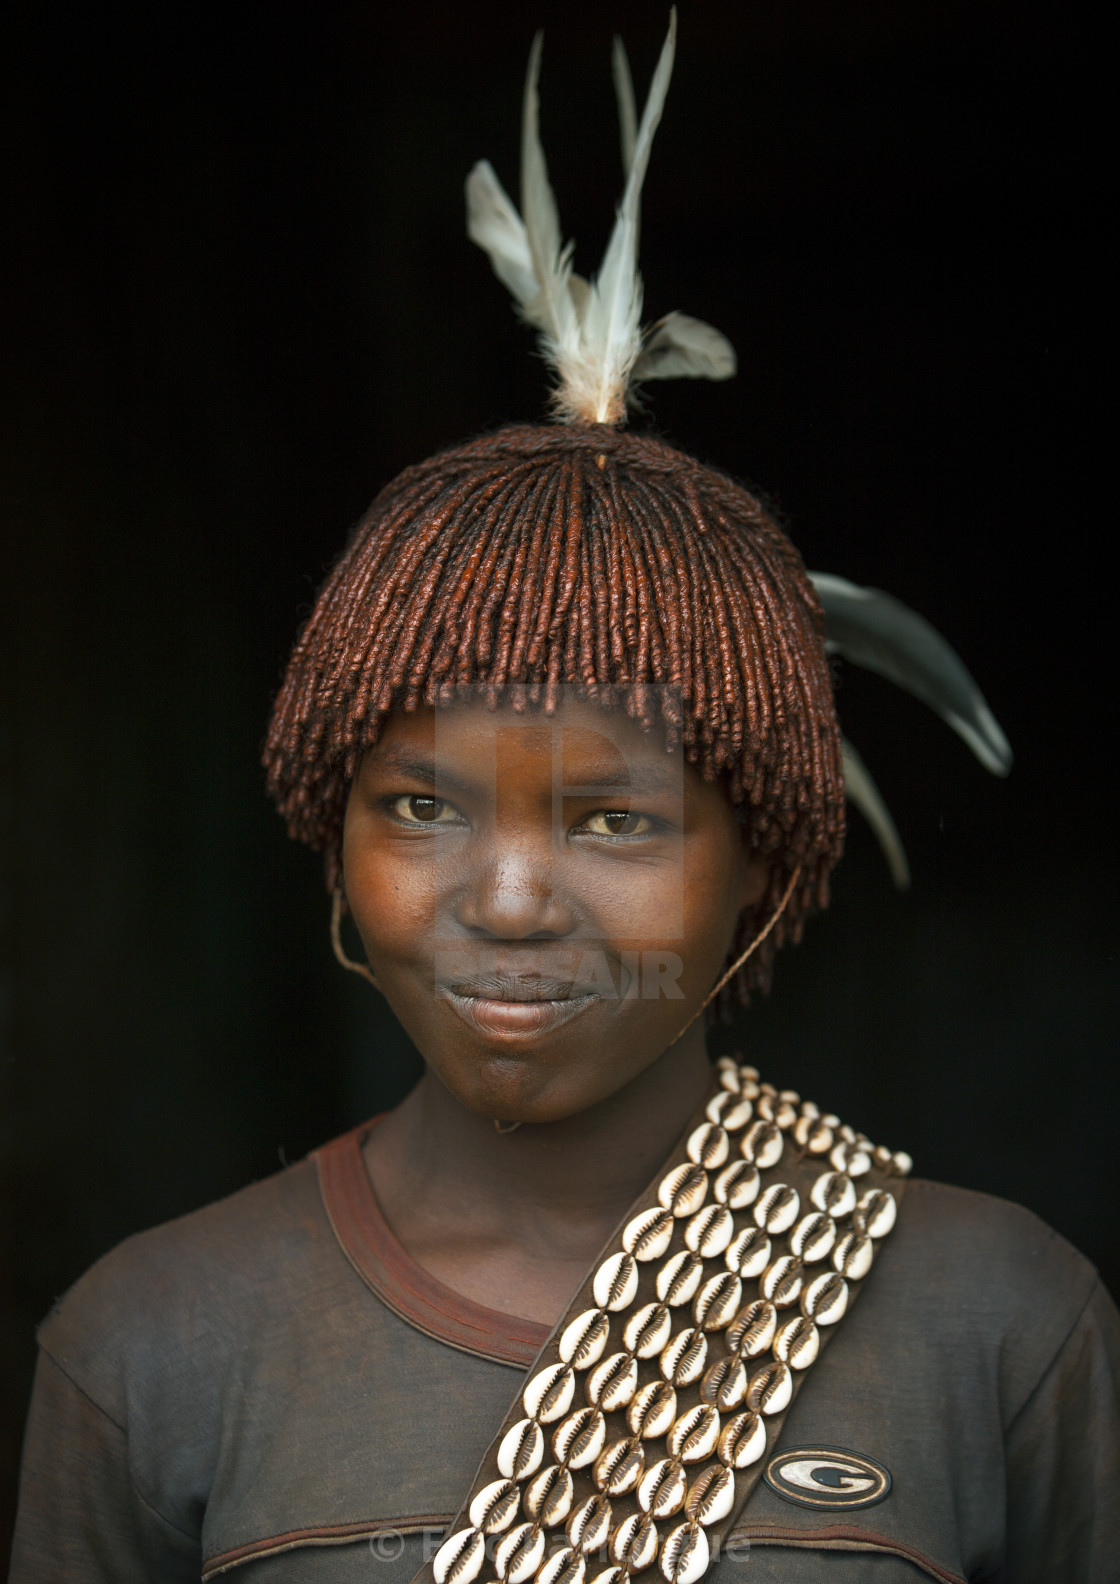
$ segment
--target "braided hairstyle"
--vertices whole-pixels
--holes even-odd
[[[796,549],[758,501],[734,480],[655,439],[589,423],[581,426],[511,426],[439,454],[403,472],[378,495],[328,578],[292,654],[273,712],[264,756],[269,788],[292,835],[324,853],[328,888],[340,880],[342,829],[349,784],[390,711],[437,704],[463,683],[501,688],[522,683],[531,704],[550,711],[563,684],[608,709],[623,709],[646,730],[658,724],[707,780],[719,778],[738,811],[750,849],[770,866],[767,893],[740,921],[731,961],[778,905],[797,864],[801,875],[777,928],[720,995],[723,1005],[769,983],[773,953],[785,940],[799,940],[807,913],[828,903],[828,876],[842,849],[845,810],[839,736],[819,605]]]

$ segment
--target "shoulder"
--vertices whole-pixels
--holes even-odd
[[[309,1159],[180,1218],[131,1236],[95,1263],[54,1306],[39,1329],[39,1346],[80,1388],[120,1423],[127,1419],[129,1399],[139,1378],[156,1371],[166,1380],[220,1376],[223,1360],[233,1355],[336,1271],[339,1256],[319,1195],[314,1161]]]
[[[1080,1308],[1098,1277],[1094,1266],[1063,1237],[1026,1207],[985,1193],[920,1179],[908,1184],[895,1242],[901,1257],[922,1262],[936,1281],[955,1291],[990,1292],[993,1300],[1012,1305],[1026,1297],[1064,1312]]]
[[[870,1284],[861,1304],[869,1320],[887,1325],[902,1318],[909,1353],[923,1357],[947,1378],[988,1376],[997,1388],[1005,1416],[1013,1417],[1066,1343],[1091,1300],[1103,1300],[1098,1275],[1093,1265],[1060,1235],[1027,1208],[990,1195],[919,1179],[908,1184],[896,1229],[883,1247],[878,1278]]]

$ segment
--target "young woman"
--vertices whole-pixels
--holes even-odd
[[[621,97],[629,179],[612,241],[594,286],[577,281],[562,250],[535,132],[535,57],[528,81],[523,222],[485,167],[471,176],[471,224],[558,368],[560,425],[509,428],[411,467],[380,494],[329,579],[293,655],[268,738],[269,783],[292,833],[323,851],[338,955],[377,985],[424,1056],[426,1074],[401,1106],[264,1183],[120,1246],[73,1287],[44,1325],[12,1578],[28,1581],[432,1579],[444,1583],[722,1578],[726,1579],[1107,1579],[1116,1542],[1118,1316],[1086,1261],[1023,1209],[908,1177],[909,1162],[800,1095],[733,1059],[710,1066],[703,1027],[725,1001],[766,984],[775,952],[824,904],[859,766],[844,754],[833,707],[822,605],[795,549],[751,494],[688,456],[620,429],[631,378],[729,370],[719,335],[679,315],[642,334],[636,264],[637,198],[671,63],[671,38],[640,126]],[[347,958],[339,927],[349,913],[365,957]]]

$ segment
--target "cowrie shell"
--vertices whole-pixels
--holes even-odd
[[[897,1205],[893,1195],[887,1191],[871,1189],[862,1195],[853,1214],[855,1227],[874,1239],[879,1239],[891,1231],[897,1218]]]
[[[660,1352],[669,1340],[672,1322],[668,1308],[662,1303],[649,1303],[638,1310],[627,1320],[623,1334],[623,1345],[638,1357],[649,1358]]]
[[[579,1469],[593,1462],[602,1450],[605,1441],[606,1429],[604,1417],[598,1409],[588,1407],[574,1411],[559,1425],[552,1438],[552,1448],[557,1461],[572,1469]]]
[[[721,1090],[708,1104],[705,1110],[705,1115],[710,1122],[717,1123],[728,1133],[736,1132],[745,1126],[753,1118],[754,1106],[752,1099]]]
[[[771,1348],[777,1325],[777,1312],[773,1304],[764,1300],[755,1300],[736,1317],[727,1333],[727,1344],[732,1353],[747,1357],[755,1357]]]
[[[668,1306],[675,1307],[690,1302],[698,1289],[703,1273],[702,1261],[693,1251],[686,1249],[671,1256],[659,1270],[656,1279],[656,1288],[659,1299]]]
[[[742,1300],[742,1281],[733,1272],[725,1271],[718,1273],[707,1281],[693,1304],[693,1317],[695,1324],[705,1331],[721,1330],[731,1324]]]
[[[506,1478],[491,1482],[479,1492],[470,1504],[469,1513],[471,1524],[485,1535],[500,1533],[510,1526],[518,1511],[521,1494],[520,1488],[513,1480]]]
[[[721,1433],[718,1444],[718,1456],[725,1466],[740,1471],[748,1467],[761,1457],[766,1447],[766,1430],[764,1421],[757,1412],[749,1411],[738,1415],[727,1424]]]
[[[596,1461],[592,1476],[596,1488],[610,1496],[621,1496],[633,1490],[643,1472],[645,1465],[644,1452],[638,1440],[619,1439],[607,1446]]]
[[[740,1357],[732,1355],[720,1359],[708,1368],[700,1384],[701,1401],[712,1404],[720,1413],[733,1412],[740,1407],[745,1399],[747,1388],[747,1372]]]
[[[544,1562],[537,1575],[536,1584],[583,1584],[586,1573],[586,1563],[582,1554],[570,1547],[564,1547],[557,1551]]]
[[[708,1177],[703,1168],[693,1163],[683,1163],[669,1171],[659,1184],[658,1195],[660,1204],[678,1218],[690,1215],[702,1205],[707,1191]]]
[[[821,1116],[803,1115],[794,1126],[794,1136],[797,1143],[811,1155],[819,1155],[828,1153],[834,1145],[834,1133]]]
[[[714,1258],[725,1251],[735,1231],[733,1213],[724,1205],[716,1203],[705,1206],[690,1217],[685,1226],[684,1235],[686,1246],[704,1258]]]
[[[734,1210],[746,1208],[756,1199],[760,1188],[760,1177],[757,1168],[742,1159],[732,1162],[719,1173],[713,1185],[713,1193],[716,1200]]]
[[[753,1217],[757,1225],[771,1235],[778,1235],[788,1230],[795,1222],[800,1210],[800,1197],[795,1189],[785,1183],[774,1183],[762,1192],[754,1206]]]
[[[542,1460],[544,1451],[544,1437],[539,1425],[529,1419],[522,1419],[514,1424],[506,1433],[500,1444],[496,1459],[499,1472],[507,1479],[520,1480],[535,1472]]]
[[[708,1121],[694,1129],[687,1142],[687,1154],[692,1162],[708,1170],[718,1168],[727,1161],[729,1150],[729,1141],[727,1133],[721,1125]]]
[[[790,1251],[808,1263],[813,1263],[827,1256],[836,1242],[837,1231],[835,1223],[826,1212],[814,1210],[802,1218],[793,1229],[789,1237]]]
[[[656,1527],[647,1514],[638,1512],[631,1515],[620,1523],[612,1535],[610,1543],[610,1555],[615,1562],[632,1573],[640,1571],[649,1566],[656,1556],[658,1539]]]
[[[526,1521],[507,1532],[497,1544],[494,1555],[495,1571],[506,1584],[523,1584],[535,1574],[543,1558],[545,1547],[544,1533],[535,1525]]]
[[[748,1407],[754,1412],[769,1416],[783,1411],[789,1404],[792,1394],[792,1373],[784,1362],[776,1361],[765,1366],[752,1377],[748,1389],[747,1399]]]
[[[573,1548],[586,1552],[596,1552],[606,1545],[613,1519],[613,1513],[610,1501],[604,1495],[598,1494],[588,1498],[577,1506],[569,1518],[566,1528],[566,1535]]]
[[[471,1584],[481,1571],[485,1558],[485,1537],[476,1527],[459,1531],[443,1542],[433,1560],[433,1574],[437,1584]]]
[[[744,1210],[759,1197],[759,1168],[739,1158],[723,1168],[711,1187],[711,1192],[719,1204],[726,1204],[728,1210]]]
[[[796,1103],[779,1095],[771,1095],[763,1094],[755,1107],[760,1118],[772,1122],[784,1131],[794,1126],[798,1118]]]
[[[843,1315],[848,1305],[849,1291],[846,1281],[836,1272],[826,1271],[813,1278],[802,1294],[801,1304],[803,1315],[821,1325],[835,1324]]]
[[[675,1422],[666,1439],[667,1449],[671,1456],[678,1458],[684,1463],[703,1461],[715,1450],[720,1429],[720,1418],[716,1409],[710,1404],[702,1402],[685,1411]]]
[[[823,1173],[814,1183],[810,1195],[813,1205],[838,1220],[851,1213],[856,1203],[855,1189],[849,1177],[842,1170]]]
[[[676,1416],[677,1400],[675,1391],[667,1382],[654,1380],[641,1387],[627,1410],[627,1423],[633,1434],[647,1439],[660,1437],[665,1434]]]
[[[772,1251],[771,1241],[763,1229],[756,1227],[747,1227],[735,1237],[725,1252],[724,1259],[728,1269],[748,1279],[759,1276],[770,1262]]]
[[[574,1485],[570,1474],[567,1469],[558,1465],[549,1465],[534,1476],[526,1487],[524,1501],[525,1514],[536,1521],[543,1527],[555,1527],[566,1519],[571,1509],[574,1497]]]
[[[661,1572],[669,1584],[697,1584],[706,1572],[710,1561],[710,1551],[706,1532],[702,1526],[684,1523],[672,1532],[664,1542],[660,1557]]]
[[[759,1291],[762,1298],[771,1302],[778,1308],[789,1307],[800,1297],[804,1282],[804,1262],[796,1256],[787,1255],[780,1257],[767,1267],[759,1281]]]
[[[871,1157],[866,1151],[857,1145],[841,1141],[835,1145],[829,1154],[829,1160],[835,1170],[844,1172],[853,1179],[865,1174],[871,1169]]]
[[[575,1384],[573,1371],[562,1363],[546,1367],[531,1379],[523,1391],[522,1400],[527,1415],[541,1423],[549,1423],[563,1416],[571,1406]]]
[[[801,1315],[796,1315],[786,1320],[779,1328],[773,1346],[775,1357],[780,1361],[789,1364],[792,1369],[799,1370],[805,1369],[814,1362],[819,1352],[820,1338],[816,1325],[810,1320]]]
[[[773,1167],[781,1158],[784,1147],[783,1133],[773,1121],[758,1120],[751,1124],[741,1141],[740,1148],[744,1159],[762,1170]]]
[[[637,1388],[638,1374],[636,1361],[628,1351],[610,1354],[589,1373],[585,1389],[588,1403],[607,1412],[625,1407],[632,1399]]]
[[[703,1370],[707,1355],[707,1340],[703,1332],[693,1328],[686,1328],[676,1334],[663,1351],[660,1360],[661,1372],[665,1380],[675,1387],[687,1385],[698,1379]]]
[[[591,1580],[589,1584],[629,1584],[629,1575],[624,1568],[612,1565],[603,1570]]]
[[[892,1166],[895,1174],[905,1177],[911,1173],[913,1166],[912,1157],[906,1151],[896,1151],[892,1156]]]
[[[558,1352],[561,1360],[578,1368],[585,1368],[594,1363],[601,1357],[609,1332],[609,1318],[603,1309],[591,1309],[579,1314],[566,1328],[559,1339]]]
[[[727,1059],[722,1059],[718,1065],[718,1075],[720,1084],[724,1092],[734,1095],[739,1093],[741,1086],[738,1066]]]
[[[688,1517],[692,1522],[708,1526],[721,1522],[730,1512],[734,1503],[735,1489],[734,1477],[726,1467],[716,1464],[701,1472],[688,1491],[685,1507]]]
[[[687,1479],[680,1462],[674,1457],[661,1459],[645,1472],[638,1486],[637,1499],[642,1511],[657,1519],[664,1519],[672,1516],[683,1507],[687,1491]]]
[[[641,1212],[628,1223],[623,1232],[622,1239],[624,1249],[640,1262],[658,1258],[666,1252],[672,1237],[673,1227],[673,1215],[662,1208],[655,1207]]]
[[[849,1280],[859,1280],[866,1276],[871,1267],[874,1254],[874,1248],[871,1238],[853,1230],[841,1238],[833,1252],[832,1261],[835,1270]]]
[[[615,1312],[626,1309],[633,1302],[638,1286],[638,1272],[636,1262],[632,1254],[623,1251],[612,1255],[599,1266],[593,1281],[593,1294],[597,1305],[604,1310]]]

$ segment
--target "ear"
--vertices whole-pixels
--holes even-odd
[[[758,856],[748,856],[743,866],[740,893],[740,908],[744,909],[755,906],[761,901],[766,892],[770,877],[769,866]]]

